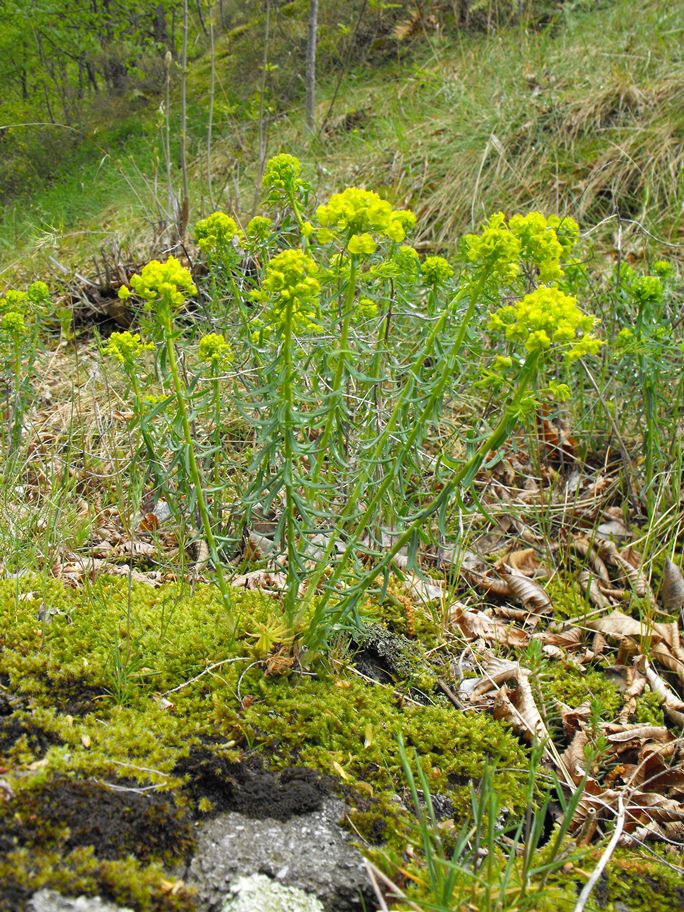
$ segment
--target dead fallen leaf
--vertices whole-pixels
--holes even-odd
[[[680,613],[684,625],[684,576],[680,567],[668,558],[665,562],[663,573],[662,585],[659,593],[661,602],[665,610],[670,613]]]

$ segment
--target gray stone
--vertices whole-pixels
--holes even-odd
[[[324,908],[317,898],[295,887],[285,886],[261,874],[255,874],[248,877],[241,877],[230,886],[233,897],[224,904],[222,912],[324,912]]]
[[[186,880],[198,889],[201,909],[211,912],[221,912],[232,885],[240,878],[255,874],[262,874],[283,885],[292,886],[317,897],[327,912],[359,912],[363,908],[361,896],[365,898],[367,906],[372,894],[362,857],[337,822],[344,812],[343,802],[329,798],[318,811],[291,817],[286,822],[269,819],[253,819],[234,812],[224,813],[198,827],[196,854],[188,869]]]
[[[81,896],[74,898],[65,897],[55,891],[44,889],[34,894],[26,906],[26,912],[132,912],[127,908],[123,908],[104,901],[98,897]]]

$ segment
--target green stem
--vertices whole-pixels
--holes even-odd
[[[414,389],[414,382],[407,383],[398,397],[384,430],[380,435],[365,468],[360,474],[331,535],[324,553],[310,579],[301,609],[302,615],[314,597],[318,586],[327,569],[343,529],[354,512],[375,464],[380,458],[396,426],[405,404]],[[437,402],[442,396],[447,383],[451,378],[470,323],[486,280],[487,275],[483,275],[472,291],[457,337],[445,362],[439,382],[435,385],[421,414],[415,422],[403,449],[408,452],[423,428],[423,423],[432,412]],[[367,527],[393,479],[398,466],[398,461],[392,471],[388,471],[362,515],[336,568],[336,580],[340,577],[352,552]],[[454,306],[463,298],[469,289],[465,286],[442,313],[434,325],[411,369],[410,375],[417,379],[425,362],[430,355]],[[319,602],[310,628],[312,632],[324,614]],[[323,611],[331,595],[329,591],[322,595]]]
[[[14,344],[14,357],[13,361],[14,383],[14,397],[12,421],[11,440],[10,444],[11,450],[16,451],[21,441],[23,426],[23,417],[21,379],[21,351],[20,342],[15,339]]]
[[[214,523],[217,527],[221,520],[222,505],[220,494],[220,464],[221,442],[221,406],[220,383],[216,375],[216,365],[212,362],[211,378],[213,397],[214,419],[214,452],[212,461],[213,497],[212,510]]]
[[[215,539],[195,453],[191,426],[185,399],[186,390],[179,373],[173,339],[173,326],[170,308],[168,304],[161,314],[163,325],[165,346],[179,414],[181,419],[189,473],[196,494],[198,508],[211,559],[215,569],[216,577],[224,606],[229,611],[233,611],[233,602],[226,582]]]
[[[288,623],[292,624],[294,617],[294,608],[298,592],[298,584],[295,510],[293,467],[294,454],[293,437],[294,415],[294,405],[292,348],[293,298],[289,298],[287,305],[283,346],[283,363],[281,389],[281,401],[283,405],[283,454],[284,458],[283,479],[285,495],[286,527],[285,531],[288,562],[288,583],[285,607],[285,611]]]
[[[319,450],[312,476],[312,484],[316,484],[319,480],[322,468],[335,425],[340,423],[341,404],[343,400],[343,389],[345,378],[345,370],[348,351],[350,329],[356,285],[357,258],[352,255],[348,289],[343,304],[340,341],[336,351],[336,364],[330,397],[331,402],[323,432],[319,441]]]
[[[469,460],[458,469],[449,482],[413,519],[411,523],[381,560],[361,578],[354,588],[355,591],[364,591],[408,543],[417,530],[430,516],[434,515],[451,496],[456,488],[471,484],[489,452],[497,450],[505,441],[517,424],[517,409],[537,371],[539,354],[535,352],[528,356],[522,371],[514,399],[495,428]],[[350,542],[330,577],[327,586],[318,603],[308,632],[307,645],[313,648],[320,645],[327,631],[322,623],[326,608],[336,584],[344,571],[348,559],[370,515],[370,507],[377,502],[377,494],[364,513]]]
[[[144,412],[144,406],[134,365],[130,365],[126,370],[130,382],[134,397],[134,406],[143,441],[148,454],[150,465],[155,482],[155,486],[161,490],[165,490],[165,481],[164,474],[159,464],[153,441],[148,428]]]

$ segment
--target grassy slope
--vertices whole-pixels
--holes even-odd
[[[430,39],[402,51],[402,57],[351,73],[345,82],[325,137],[312,142],[306,135],[300,108],[276,120],[269,126],[269,152],[289,149],[315,165],[321,194],[348,183],[363,183],[417,209],[426,219],[423,244],[448,248],[463,231],[490,211],[540,208],[578,214],[586,227],[619,212],[640,221],[671,244],[681,243],[684,151],[684,44],[682,40],[683,0],[647,0],[636,13],[633,0],[617,0],[590,11],[570,13],[539,33],[514,28],[490,37],[470,35]],[[154,177],[161,151],[158,111],[154,105],[135,112],[121,111],[115,127],[99,130],[51,187],[29,196],[8,209],[0,226],[0,283],[19,273],[45,270],[49,254],[72,265],[85,260],[115,233],[124,238],[139,238],[150,232],[156,219],[155,199],[166,193]],[[231,85],[221,85],[222,65],[218,74],[215,166],[222,205],[251,208],[251,195],[238,192],[253,181],[258,148],[256,124],[227,115]],[[189,78],[194,105],[191,116],[197,159],[194,201],[195,211],[207,207],[202,146],[209,73],[206,56],[195,62]],[[320,87],[319,121],[327,110],[333,83]],[[216,57],[226,59],[225,37]]]

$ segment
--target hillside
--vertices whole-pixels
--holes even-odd
[[[427,246],[449,251],[460,234],[495,209],[514,211],[534,208],[572,214],[588,229],[605,222],[597,237],[609,245],[615,232],[615,216],[638,222],[647,230],[629,229],[625,241],[641,254],[651,232],[676,251],[682,240],[682,168],[684,160],[684,69],[681,35],[682,2],[647,1],[635,16],[631,0],[606,3],[564,4],[560,13],[536,28],[508,27],[494,33],[418,30],[404,41],[378,42],[340,78],[336,71],[323,76],[316,108],[320,135],[312,140],[305,129],[301,98],[267,100],[263,138],[268,155],[285,149],[301,157],[321,194],[350,182],[372,186],[392,200],[417,208],[424,220],[419,242]],[[5,205],[0,232],[0,252],[4,274],[48,266],[49,256],[69,265],[81,264],[115,240],[153,243],[166,202],[161,100],[139,98],[114,100],[48,181]],[[263,21],[257,20],[216,38],[216,82],[212,160],[213,197],[230,211],[249,216],[255,202],[250,188],[258,171],[260,131],[254,93],[240,100],[232,80],[240,82],[241,50],[260,46]],[[205,149],[211,63],[206,50],[190,62],[188,78],[192,166],[191,221],[209,209]],[[177,148],[177,88],[172,103],[172,131]],[[258,91],[258,63],[251,61],[253,88]],[[180,179],[174,166],[174,189]]]

